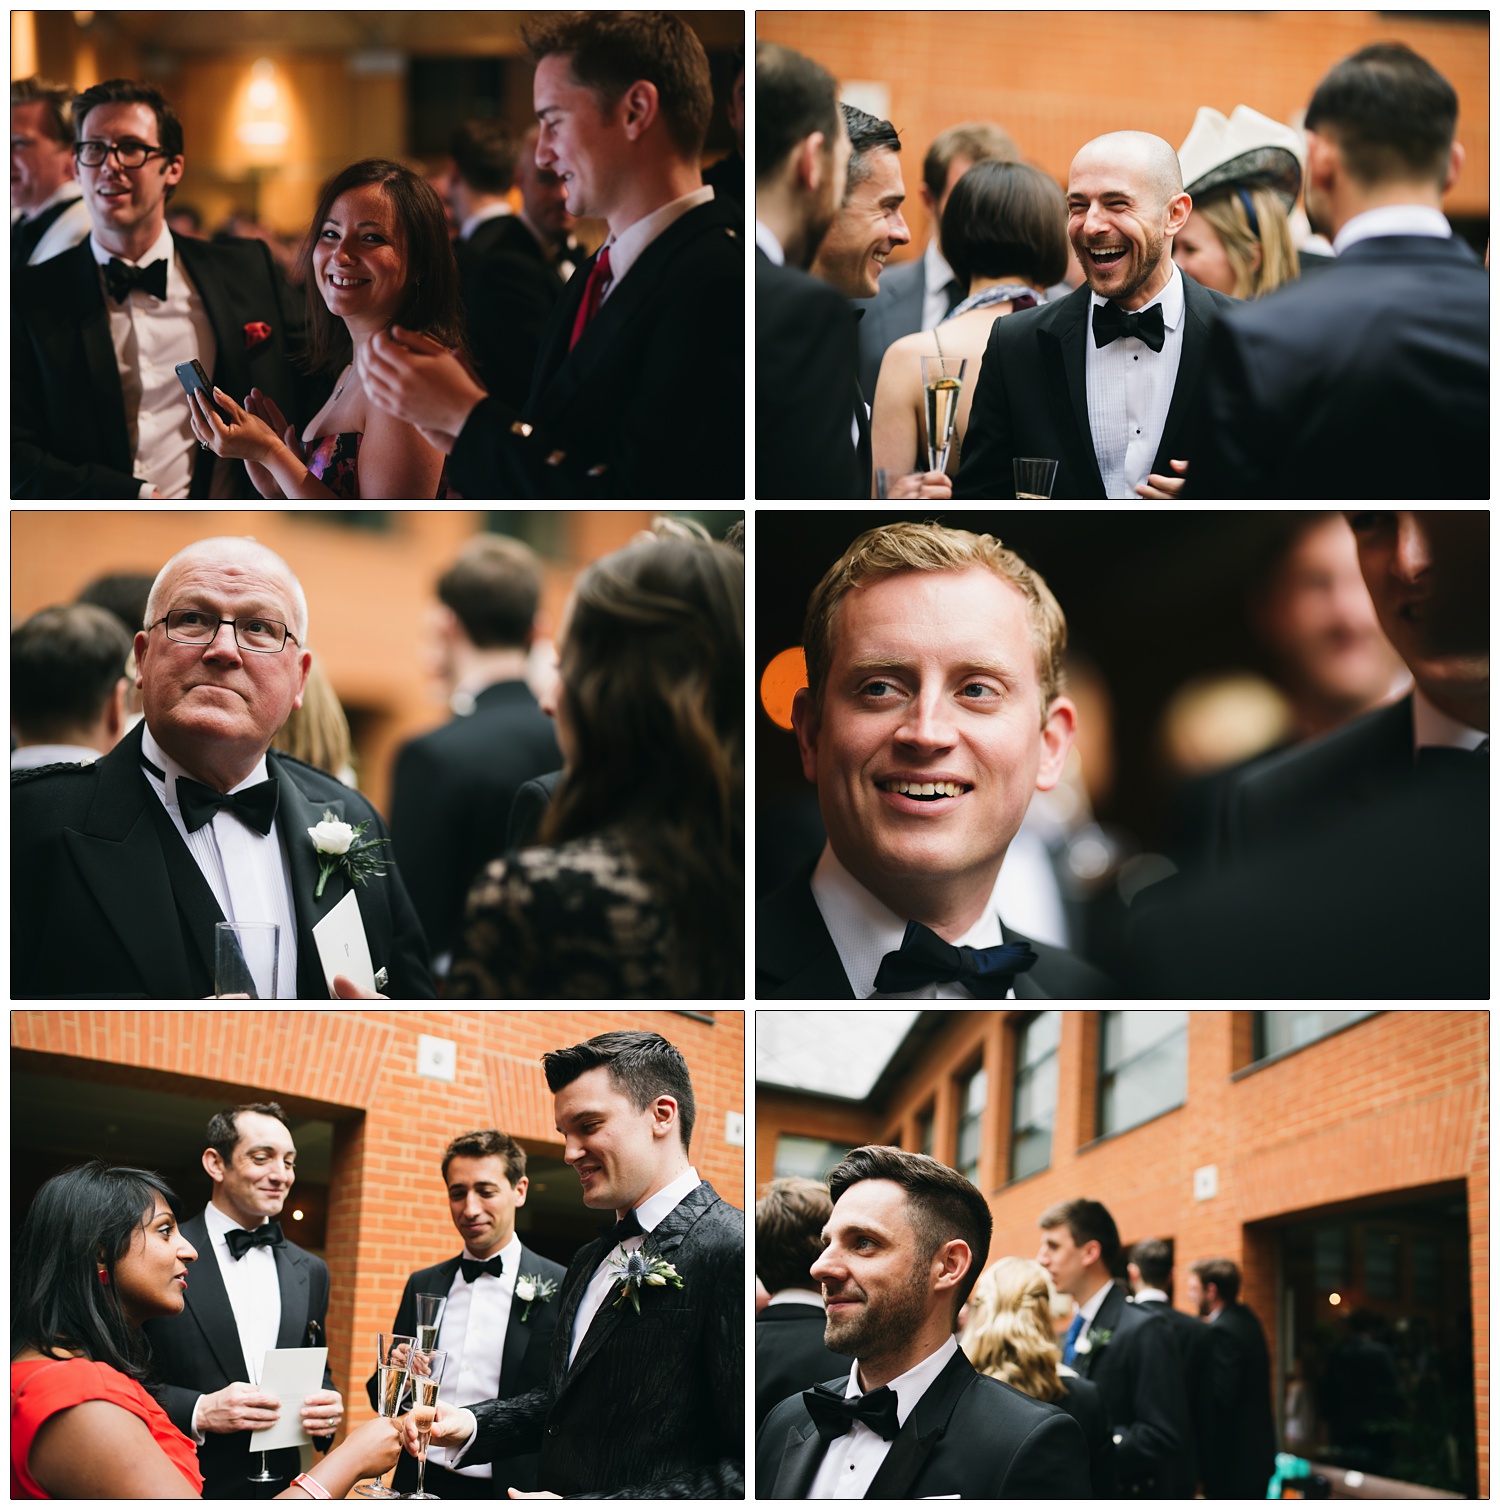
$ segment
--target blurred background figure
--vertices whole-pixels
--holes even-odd
[[[91,225],[75,172],[73,148],[72,88],[33,77],[11,82],[11,267],[33,265],[48,260],[87,238]]]
[[[541,844],[491,862],[471,891],[448,982],[449,995],[480,998],[744,998],[744,556],[700,530],[664,521],[649,535],[583,569],[564,617],[556,717],[566,770],[541,831]]]
[[[1090,1488],[1095,1499],[1117,1497],[1114,1444],[1104,1402],[1097,1386],[1063,1363],[1052,1322],[1054,1292],[1047,1272],[1035,1261],[1003,1256],[982,1274],[969,1300],[960,1345],[976,1369],[1046,1403],[1058,1406],[1079,1424],[1088,1447]]]
[[[526,683],[527,657],[539,627],[541,572],[535,552],[518,540],[491,534],[473,536],[437,583],[438,606],[432,611],[429,627],[429,666],[454,717],[449,723],[405,744],[396,760],[391,816],[394,851],[426,934],[430,957],[440,975],[450,955],[469,889],[484,864],[504,850],[511,809],[521,785],[562,765],[555,729]]]
[[[1185,190],[1193,198],[1193,208],[1182,231],[1173,240],[1173,258],[1184,271],[1205,286],[1241,299],[1256,299],[1300,275],[1299,256],[1287,218],[1300,193],[1304,147],[1299,133],[1241,104],[1227,118],[1209,106],[1200,107],[1189,135],[1178,150]]]
[[[203,237],[203,221],[201,213],[196,206],[184,203],[174,203],[167,209],[166,220],[169,229],[176,235],[195,237]]]
[[[865,310],[859,326],[860,384],[865,394],[874,395],[884,353],[898,338],[934,328],[969,292],[964,279],[956,276],[940,238],[940,228],[950,192],[973,165],[987,161],[1019,163],[1021,153],[1008,133],[995,122],[970,121],[948,127],[933,139],[924,157],[919,195],[931,230],[922,256],[888,266],[881,276],[879,292],[873,300],[855,305]]]
[[[726,199],[743,208],[746,190],[745,125],[745,76],[744,51],[742,46],[735,51],[738,68],[734,84],[726,104],[726,115],[734,140],[733,146],[715,164],[703,170],[703,182],[714,188],[716,198]]]
[[[317,768],[351,787],[358,785],[353,759],[352,739],[347,717],[316,653],[311,651],[312,660],[300,707],[293,710],[283,727],[272,740],[272,747]]]
[[[271,226],[248,214],[234,213],[229,216],[213,234],[212,240],[222,243],[243,239],[259,241],[265,246],[285,282],[293,288],[301,288],[306,280],[306,273],[300,261],[300,250],[306,236],[289,236],[280,234]],[[200,229],[192,229],[187,234],[201,234]]]
[[[113,749],[125,731],[126,661],[131,652],[131,636],[112,613],[88,603],[41,609],[13,631],[11,642],[11,730],[15,746],[10,754],[12,771],[61,762],[90,762]]]
[[[155,573],[122,571],[106,573],[92,580],[78,593],[76,601],[80,603],[92,603],[111,612],[120,620],[132,642],[126,662],[126,732],[130,730],[142,715],[141,694],[136,684],[133,636],[145,621],[147,603]]]
[[[921,356],[934,354],[968,360],[946,471],[956,477],[974,390],[995,319],[1046,302],[1046,289],[1062,279],[1067,265],[1066,204],[1056,181],[1026,164],[996,160],[979,163],[962,176],[947,197],[941,220],[946,261],[965,296],[941,318],[937,327],[902,337],[887,348],[874,394],[872,441],[875,467],[896,476],[926,469],[928,462],[926,412]]]
[[[568,208],[565,185],[554,171],[540,166],[535,159],[539,129],[533,124],[523,135],[517,166],[516,185],[522,199],[518,219],[531,230],[545,261],[565,284],[587,254],[573,234],[578,222]]]
[[[820,1282],[808,1272],[823,1250],[822,1232],[833,1208],[827,1184],[802,1177],[783,1177],[770,1182],[755,1207],[755,1267],[757,1283],[768,1292],[767,1303],[757,1312],[755,1326],[755,1423],[757,1430],[772,1407],[787,1397],[848,1374],[849,1358],[831,1351],[824,1343],[826,1318]]]

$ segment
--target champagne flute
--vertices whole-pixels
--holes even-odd
[[[967,359],[936,356],[922,356],[921,363],[926,409],[928,463],[930,471],[939,472],[946,470],[967,363]]]
[[[434,1422],[444,1370],[449,1354],[444,1351],[428,1351],[414,1348],[410,1355],[411,1370],[409,1380],[412,1393],[411,1414],[419,1435],[420,1444],[417,1489],[402,1497],[419,1500],[436,1500],[442,1497],[424,1491],[425,1466],[429,1441]]]
[[[417,1320],[415,1325],[416,1333],[415,1344],[419,1351],[430,1352],[437,1348],[439,1330],[447,1302],[447,1295],[417,1294],[416,1299]]]
[[[377,1381],[376,1404],[378,1413],[383,1419],[397,1416],[406,1387],[415,1337],[396,1334],[377,1334]],[[382,1477],[378,1475],[373,1481],[356,1485],[354,1492],[360,1496],[382,1498],[401,1498],[401,1494],[384,1483]],[[395,1361],[400,1349],[405,1349],[405,1362]]]
[[[1016,457],[1012,459],[1016,499],[1051,499],[1059,466],[1059,460],[1050,458]]]
[[[267,1450],[260,1450],[260,1470],[258,1474],[247,1474],[247,1482],[259,1484],[277,1482],[281,1476],[269,1473],[267,1465]],[[259,1388],[260,1377],[263,1373],[264,1363],[264,1356],[262,1355],[261,1363],[257,1373],[257,1378],[252,1382]]]

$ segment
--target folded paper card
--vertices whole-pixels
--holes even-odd
[[[327,1355],[327,1347],[311,1348],[281,1348],[268,1350],[264,1356],[259,1387],[277,1398],[280,1404],[279,1418],[272,1426],[250,1433],[251,1451],[261,1452],[310,1444],[311,1439],[301,1422],[301,1407],[306,1396],[322,1389]]]
[[[333,983],[335,975],[345,975],[364,991],[374,995],[376,988],[376,977],[360,911],[354,892],[350,890],[312,929],[330,998],[334,996]]]

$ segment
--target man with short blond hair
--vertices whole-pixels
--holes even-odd
[[[947,999],[1110,995],[1110,982],[1067,952],[1024,940],[1004,927],[995,897],[1001,865],[1035,791],[1049,791],[1061,778],[1077,717],[1060,678],[1067,625],[1042,577],[992,536],[907,520],[866,531],[829,570],[810,597],[804,635],[809,684],[795,695],[792,713],[804,775],[816,785],[828,842],[815,866],[758,904],[757,995],[770,998]]]

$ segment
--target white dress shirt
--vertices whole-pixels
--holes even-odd
[[[514,1236],[499,1253],[503,1271],[499,1277],[483,1273],[470,1284],[459,1267],[451,1282],[439,1334],[438,1347],[449,1354],[442,1389],[450,1404],[465,1405],[499,1398],[501,1366],[522,1252],[520,1237]],[[469,1465],[454,1464],[462,1448],[431,1447],[429,1460],[474,1479],[491,1479],[494,1466],[488,1462]],[[473,1259],[478,1257],[465,1248],[463,1257]]]
[[[34,212],[13,214],[12,230],[59,204],[67,204],[68,208],[48,227],[27,259],[27,266],[33,266],[51,259],[89,237],[92,227],[87,207],[83,200],[81,187],[74,178],[62,183]]]
[[[610,254],[610,275],[601,295],[601,303],[606,302],[650,244],[690,211],[714,199],[713,187],[705,185],[671,201],[635,222],[618,237],[610,236],[604,244]]]
[[[1452,228],[1444,215],[1436,208],[1419,205],[1388,205],[1374,208],[1354,216],[1342,226],[1333,241],[1333,250],[1336,257],[1361,240],[1392,236],[1425,236],[1441,239],[1451,239]]]
[[[765,254],[772,263],[778,266],[785,266],[785,255],[784,250],[776,236],[761,222],[757,219],[754,224],[755,245]]]
[[[129,442],[134,462],[134,476],[142,481],[141,498],[149,498],[153,486],[165,498],[187,499],[199,450],[191,428],[189,404],[174,367],[196,357],[212,379],[217,354],[215,336],[201,297],[181,268],[170,229],[164,226],[158,238],[137,264],[121,258],[127,265],[145,267],[162,258],[168,262],[167,296],[164,302],[136,287],[120,305],[107,294],[102,271],[113,256],[91,235],[89,244],[96,261],[123,393]],[[216,466],[214,497],[221,496],[221,477],[228,479],[227,465]]]
[[[1172,273],[1162,293],[1136,313],[1159,303],[1163,314],[1165,334],[1163,349],[1156,353],[1138,337],[1122,337],[1101,348],[1095,344],[1092,327],[1093,309],[1110,301],[1091,293],[1089,319],[1083,333],[1086,350],[1086,390],[1091,436],[1107,499],[1136,499],[1135,487],[1148,479],[1160,444],[1173,395],[1181,356],[1185,318],[1185,295],[1182,277],[1175,264],[1169,264]]]
[[[12,771],[28,769],[59,762],[90,764],[99,759],[102,752],[89,747],[57,744],[39,744],[21,747],[11,752],[10,767]]]
[[[901,1000],[974,1000],[967,989],[956,983],[935,983],[904,993],[877,993],[874,982],[885,954],[900,948],[909,919],[900,917],[858,882],[838,860],[827,843],[811,877],[811,889],[856,999]],[[977,948],[999,947],[1005,943],[994,895],[1000,890],[998,874],[993,893],[976,923],[952,943]],[[1013,988],[1005,999],[1014,999]]]
[[[478,209],[465,219],[459,230],[459,241],[467,241],[480,226],[490,220],[513,215],[512,207],[506,201],[500,201]]]
[[[175,785],[179,775],[194,779],[164,751],[154,739],[148,726],[143,732],[142,756],[165,773],[165,780],[142,765],[147,780],[165,808],[212,891],[226,922],[272,922],[280,925],[277,997],[290,1000],[297,996],[297,932],[289,866],[278,835],[281,819],[274,820],[269,834],[263,836],[225,808],[217,811],[211,821],[189,834],[177,800]],[[251,773],[231,790],[236,792],[269,778],[264,755]]]
[[[1159,1289],[1151,1287],[1143,1287],[1133,1295],[1133,1303],[1158,1302],[1170,1304],[1169,1298],[1165,1292]]]
[[[863,1499],[892,1446],[863,1421],[855,1421],[847,1433],[830,1441],[806,1496],[812,1499]],[[897,1420],[903,1427],[917,1404],[958,1349],[956,1340],[951,1334],[936,1351],[905,1373],[890,1382],[889,1387],[897,1396]],[[855,1398],[866,1392],[859,1385],[857,1359],[851,1367],[845,1398]]]
[[[641,1248],[645,1235],[653,1231],[701,1182],[697,1171],[691,1165],[686,1172],[635,1208],[636,1216],[643,1230],[643,1235],[630,1237],[611,1249],[598,1266],[585,1291],[574,1319],[569,1355],[570,1367],[587,1335],[589,1328],[617,1279],[610,1267],[622,1247],[629,1254]]]
[[[273,1250],[268,1247],[254,1247],[237,1260],[230,1255],[226,1234],[232,1230],[246,1230],[211,1202],[203,1213],[211,1245],[231,1305],[249,1381],[255,1385],[261,1380],[265,1353],[276,1346],[280,1323],[281,1297]],[[195,1433],[202,1441],[195,1404],[193,1424]]]
[[[934,330],[947,315],[949,306],[947,286],[955,277],[953,270],[939,249],[936,234],[929,238],[923,257],[924,275],[924,293],[920,331]]]
[[[1438,746],[1473,751],[1489,737],[1485,732],[1466,725],[1448,715],[1431,703],[1418,687],[1413,687],[1413,729],[1415,749]]]
[[[1099,1288],[1088,1301],[1077,1307],[1077,1312],[1084,1316],[1084,1326],[1080,1329],[1079,1338],[1086,1336],[1114,1283],[1111,1279]]]
[[[804,1288],[790,1287],[776,1293],[769,1298],[767,1305],[790,1304],[815,1305],[822,1310],[826,1307],[820,1291]]]

